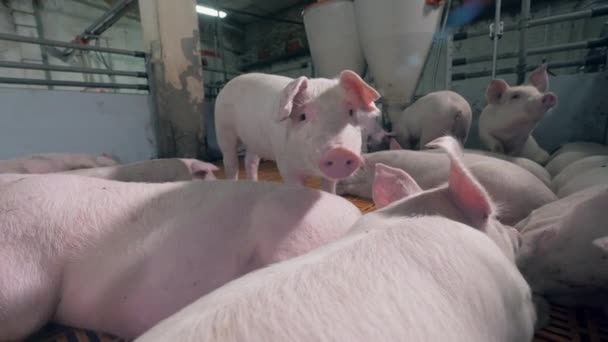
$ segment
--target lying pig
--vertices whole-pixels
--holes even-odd
[[[19,173],[32,174],[49,173],[88,168],[114,166],[119,163],[106,153],[97,156],[85,154],[53,153],[46,154],[38,154],[26,156],[8,160],[0,160],[0,173]]]
[[[587,170],[576,176],[572,178],[562,186],[556,190],[556,193],[559,198],[563,198],[575,193],[596,185],[608,185],[608,167],[605,165]]]
[[[479,133],[481,141],[490,151],[515,156],[522,156],[533,160],[542,165],[548,162],[549,154],[539,146],[531,133],[549,110],[557,105],[557,96],[551,92],[547,92],[549,85],[549,79],[544,63],[530,74],[527,85],[511,87],[502,79],[492,80],[486,91],[486,98],[488,103],[480,115],[479,120]]]
[[[341,73],[337,79],[309,79],[305,77],[294,79],[281,76],[255,73],[238,76],[227,83],[218,96],[216,102],[216,128],[218,143],[223,155],[226,178],[237,180],[238,174],[237,142],[241,141],[247,150],[245,160],[247,177],[256,181],[260,158],[276,161],[280,173],[285,183],[302,185],[306,176],[318,176],[323,178],[322,188],[330,192],[335,192],[336,180],[348,177],[359,167],[361,146],[361,126],[357,116],[357,112],[374,112],[373,102],[380,97],[378,92],[368,85],[354,72],[347,70]]]
[[[532,210],[557,199],[554,193],[534,175],[515,164],[503,160],[476,154],[465,154],[463,159],[474,175],[487,190],[492,198],[502,208],[500,218],[503,223],[514,224],[526,217]],[[449,171],[449,164],[447,156],[443,153],[427,151],[394,150],[372,153],[363,155],[362,166],[350,177],[339,182],[336,189],[339,194],[347,194],[365,198],[372,198],[372,185],[374,177],[375,164],[381,163],[404,170],[424,189],[432,188],[440,185],[448,179]]]
[[[608,224],[608,212],[607,208],[608,198],[608,185],[593,187],[546,205],[536,210],[526,219],[518,224],[517,229],[522,233],[522,246],[517,258],[517,262],[523,274],[536,294],[543,296],[558,304],[572,306],[603,306],[608,308]]]
[[[552,189],[556,192],[568,182],[573,178],[578,176],[585,172],[595,168],[602,167],[608,167],[608,156],[597,155],[583,158],[572,163],[565,168],[553,178],[551,185]]]
[[[227,282],[257,268],[302,254],[342,236],[360,216],[360,211],[345,199],[322,191],[262,182],[197,181],[156,184],[118,182],[71,175],[21,175],[7,174],[0,177],[0,341],[19,340],[38,329],[50,320],[65,325],[110,333],[130,340],[189,303]]]
[[[529,287],[515,266],[513,256],[519,242],[513,229],[501,225],[494,216],[494,206],[484,190],[464,167],[454,147],[444,140],[435,143],[447,149],[452,161],[448,185],[425,192],[403,171],[378,164],[374,193],[386,207],[362,217],[344,238],[304,255],[257,271],[235,280],[196,301],[156,326],[135,341],[144,342],[167,341],[269,341],[378,341],[442,341],[465,342],[480,341],[513,342],[532,341],[535,315]]]
[[[63,174],[70,174],[126,182],[137,182],[156,183],[191,180],[195,179],[214,180],[216,178],[213,172],[219,170],[215,165],[194,159],[158,159],[116,166],[111,166],[100,168],[85,169],[63,172]]]
[[[407,149],[420,149],[432,140],[448,134],[454,136],[463,144],[466,142],[471,125],[472,115],[472,111],[468,102],[460,95],[452,91],[438,91],[427,94],[416,101],[410,106],[400,113],[397,111],[392,113],[390,119],[392,126],[392,132],[401,146]]]
[[[608,155],[608,146],[598,144],[586,143],[577,143],[576,145],[570,146],[565,146],[554,153],[551,159],[546,166],[546,168],[552,176],[556,176],[558,174],[564,169],[573,163],[584,158],[597,155],[606,156]]]

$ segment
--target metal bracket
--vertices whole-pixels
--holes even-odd
[[[492,22],[489,26],[489,37],[492,41],[495,37],[495,35],[496,35],[497,39],[501,39],[504,33],[504,23],[502,20],[499,24],[499,28],[497,33],[495,34],[494,26],[496,26]]]

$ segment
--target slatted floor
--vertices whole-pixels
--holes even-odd
[[[608,342],[608,320],[600,310],[580,309],[575,310],[553,305],[550,316],[551,320],[549,326],[537,333],[533,342],[565,342],[569,341],[580,342]],[[26,341],[61,342],[110,342],[123,341],[108,335],[76,329],[71,329],[55,325],[50,325]],[[273,163],[264,162],[260,165],[259,174],[259,180],[280,182],[281,178]],[[371,202],[357,198],[345,196],[363,212],[373,211],[375,207]],[[318,188],[320,183],[318,179],[310,179],[306,181],[307,186]],[[224,178],[223,172],[217,172],[218,178]],[[245,178],[245,172],[241,169],[240,178]]]

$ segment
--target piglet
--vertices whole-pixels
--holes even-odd
[[[23,339],[49,321],[75,327],[110,333],[126,339],[132,339],[191,302],[229,281],[258,268],[305,253],[342,236],[360,216],[360,211],[346,199],[317,190],[271,183],[218,181],[176,182],[159,184],[127,183],[63,174],[35,175],[0,174],[0,322],[0,341]]]
[[[254,272],[234,281],[199,299],[154,327],[136,340],[142,342],[165,341],[269,341],[362,341],[448,341],[463,342],[480,341],[513,342],[532,341],[535,314],[529,287],[515,266],[512,255],[518,248],[517,233],[511,228],[502,226],[495,218],[495,207],[481,186],[462,165],[456,146],[443,139],[435,144],[446,149],[452,160],[448,185],[424,192],[404,171],[380,165],[376,166],[375,198],[383,209],[364,215],[345,237],[302,256]],[[472,227],[460,222],[471,222]]]
[[[608,308],[608,224],[608,184],[590,188],[546,205],[534,211],[528,218],[517,224],[516,228],[522,233],[522,247],[517,256],[517,263],[521,271],[530,284],[534,293],[558,304],[572,306],[603,306]],[[542,312],[542,316],[546,316],[549,312]]]
[[[213,172],[219,170],[215,165],[194,159],[175,159],[160,159],[145,161],[122,165],[78,170],[63,172],[63,174],[68,174],[85,176],[127,182],[137,182],[156,183],[191,180],[195,179],[214,180],[216,178]]]
[[[531,73],[526,85],[511,87],[502,79],[492,80],[486,90],[486,98],[488,103],[480,115],[479,120],[479,133],[482,143],[492,152],[525,157],[533,160],[542,165],[546,164],[549,159],[549,154],[539,146],[531,134],[537,125],[543,118],[547,112],[557,105],[557,95],[551,92],[547,92],[549,87],[549,80],[545,63]]]
[[[309,79],[303,76],[295,79],[274,75],[255,73],[238,76],[227,83],[217,97],[215,111],[218,144],[222,152],[227,178],[237,180],[238,176],[238,166],[237,145],[240,140],[247,150],[245,160],[248,179],[257,180],[257,171],[260,159],[275,160],[283,180],[289,184],[303,184],[304,177],[315,176],[323,178],[322,188],[330,192],[335,192],[335,181],[349,176],[359,167],[362,135],[357,113],[374,111],[373,101],[379,98],[378,92],[368,85],[354,72],[345,70],[335,79]]]
[[[46,154],[36,154],[8,160],[0,160],[0,173],[13,173],[36,174],[49,173],[88,168],[112,166],[118,165],[117,161],[113,159],[110,155],[105,153],[100,155],[57,153],[48,153]]]
[[[416,101],[402,112],[389,112],[392,125],[392,133],[394,133],[396,139],[403,148],[410,149],[422,149],[426,144],[435,139],[448,134],[458,139],[464,145],[468,137],[472,118],[472,110],[467,100],[457,93],[452,91],[438,91],[427,94]]]

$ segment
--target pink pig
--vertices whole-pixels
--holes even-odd
[[[511,342],[531,341],[536,317],[529,287],[512,261],[520,243],[515,230],[501,225],[496,219],[492,201],[462,164],[456,144],[445,139],[434,142],[450,155],[451,166],[448,184],[425,192],[403,171],[378,164],[374,192],[375,198],[382,209],[363,216],[345,237],[302,256],[253,272],[229,283],[196,301],[156,326],[135,341],[141,342],[182,341],[228,342],[245,341],[313,341],[386,342],[390,341]]]
[[[361,215],[359,210],[345,199],[322,191],[265,182],[197,181],[156,184],[118,182],[79,176],[58,174],[40,175],[5,174],[0,177],[0,341],[23,339],[50,320],[66,325],[110,333],[130,340],[191,302],[229,281],[260,267],[305,253],[342,236]]]
[[[257,171],[260,159],[275,160],[284,181],[290,184],[302,184],[306,176],[318,176],[323,178],[323,189],[334,193],[336,180],[350,176],[360,165],[361,127],[357,112],[374,112],[373,101],[379,98],[379,94],[355,73],[347,70],[342,72],[337,79],[309,79],[305,77],[294,79],[282,76],[254,73],[239,76],[228,82],[216,99],[216,127],[218,143],[223,154],[227,178],[237,180],[238,174],[237,143],[241,141],[247,150],[245,161],[248,178],[257,181]]]
[[[112,166],[119,164],[113,157],[105,153],[96,156],[87,154],[59,153],[47,153],[45,154],[36,154],[17,158],[9,160],[0,160],[0,173],[51,173],[78,169],[99,167]]]

